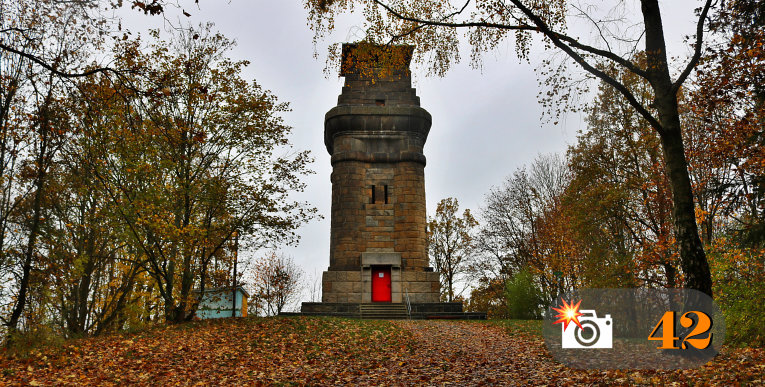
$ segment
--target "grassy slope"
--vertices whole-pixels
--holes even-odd
[[[123,334],[71,341],[59,348],[49,348],[31,352],[25,356],[0,355],[0,386],[4,382],[27,384],[74,384],[89,383],[102,385],[131,383],[164,384],[224,383],[228,381],[258,380],[269,383],[276,382],[317,380],[376,367],[389,358],[385,355],[393,350],[405,349],[412,339],[407,333],[392,327],[389,322],[320,318],[245,318],[198,321],[186,324],[160,327],[134,334]]]
[[[428,368],[436,354],[423,343],[427,338],[412,334],[412,330],[453,330],[463,332],[459,338],[477,343],[470,356],[453,356],[451,361],[460,363],[463,370],[480,369],[483,374],[493,375],[485,360],[500,353],[513,352],[518,353],[497,367],[512,362],[533,362],[524,366],[538,371],[534,380],[538,383],[549,382],[548,376],[581,384],[612,382],[619,384],[665,384],[675,382],[683,384],[735,384],[765,380],[765,352],[761,349],[727,349],[713,362],[698,370],[674,371],[584,371],[567,369],[551,360],[539,336],[542,322],[530,321],[447,322],[423,322],[401,323],[325,318],[290,317],[286,318],[252,318],[211,320],[159,327],[142,332],[67,341],[63,346],[34,350],[23,357],[0,353],[0,385],[81,385],[85,384],[102,385],[192,385],[260,383],[275,384],[360,383],[364,384],[399,383],[414,380],[426,381],[438,371]],[[485,346],[480,332],[488,333],[487,329],[495,331],[504,340],[499,351],[473,354]],[[410,380],[391,374],[390,369],[397,369]]]

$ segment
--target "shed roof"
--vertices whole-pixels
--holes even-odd
[[[206,293],[210,293],[223,292],[227,291],[229,292],[233,290],[234,289],[230,286],[225,286],[221,287],[211,288],[207,288],[203,291]],[[245,296],[250,297],[250,294],[246,291],[242,285],[237,285],[236,289],[242,292]],[[194,289],[193,292],[198,293],[201,291],[198,289]]]

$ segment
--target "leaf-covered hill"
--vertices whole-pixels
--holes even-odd
[[[676,382],[681,385],[708,384],[732,385],[762,383],[765,379],[765,353],[763,349],[724,349],[714,361],[699,369],[682,371],[590,371],[572,370],[553,361],[539,336],[534,333],[534,324],[513,322],[494,323],[450,321],[367,321],[325,318],[290,317],[229,319],[166,326],[135,334],[125,334],[69,341],[61,347],[35,350],[23,356],[0,354],[0,385],[237,385],[270,384],[433,384],[454,383],[464,385],[487,384],[664,384]]]

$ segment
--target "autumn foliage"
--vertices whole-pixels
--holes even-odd
[[[593,101],[586,106],[587,129],[578,133],[576,143],[570,146],[563,162],[555,162],[555,156],[542,156],[511,174],[502,185],[488,193],[482,209],[476,261],[484,263],[472,294],[478,298],[469,305],[490,308],[502,299],[492,281],[507,282],[514,274],[529,270],[535,275],[534,282],[548,303],[558,294],[581,287],[679,287],[686,281],[673,224],[673,198],[659,136],[616,90],[603,82]],[[712,269],[714,296],[727,315],[731,342],[761,345],[765,311],[758,301],[765,295],[765,288],[757,278],[764,277],[763,262],[765,198],[763,181],[764,95],[759,80],[763,78],[763,33],[762,12],[747,2],[733,2],[721,9],[713,24],[718,40],[706,52],[692,82],[678,93],[686,154],[694,199],[696,220]],[[633,73],[613,67],[602,68],[632,90],[637,97],[648,102],[653,96],[648,83]],[[639,52],[632,61],[643,64],[645,57]],[[489,293],[495,301],[485,299]]]
[[[0,356],[0,384],[183,384],[242,383],[287,384],[516,383],[527,380],[548,384],[591,383],[643,384],[762,383],[763,350],[736,347],[765,345],[765,178],[765,24],[761,2],[731,0],[700,9],[701,30],[712,37],[691,47],[695,54],[677,77],[665,54],[657,1],[645,0],[646,47],[617,54],[567,36],[568,1],[477,1],[470,19],[457,2],[409,0],[388,8],[379,0],[304,0],[318,39],[334,27],[334,17],[356,5],[364,12],[369,40],[381,39],[418,44],[413,61],[442,76],[460,59],[460,28],[465,27],[475,63],[510,37],[520,59],[530,59],[532,46],[557,47],[569,56],[569,65],[543,60],[541,104],[555,117],[564,110],[584,111],[587,125],[564,155],[543,155],[512,172],[488,194],[475,219],[469,210],[459,214],[456,198],[442,201],[429,225],[430,256],[442,276],[444,299],[461,300],[456,282],[472,287],[466,309],[488,311],[492,317],[538,317],[538,310],[563,292],[582,287],[674,287],[690,284],[712,293],[726,315],[728,346],[714,362],[689,372],[574,371],[553,363],[539,338],[509,321],[494,325],[444,322],[375,322],[314,318],[257,318],[191,323],[203,289],[226,286],[241,279],[236,269],[239,245],[256,248],[296,242],[295,228],[316,215],[310,205],[293,201],[289,195],[305,188],[299,177],[309,173],[310,154],[292,149],[282,116],[290,107],[242,73],[248,63],[227,58],[233,43],[207,26],[181,28],[169,37],[156,32],[138,38],[97,11],[102,2],[0,1],[3,25],[0,38],[0,317],[6,350]],[[254,264],[252,307],[261,314],[278,314],[294,297],[300,271],[274,254]],[[605,82],[594,85],[592,95],[566,71],[575,64]],[[146,14],[162,14],[167,1],[127,2]],[[393,64],[410,60],[408,48],[387,59]]]
[[[95,28],[106,19],[86,16],[93,10],[83,5],[69,8],[43,1],[51,17],[41,20],[30,1],[3,7],[3,20],[12,13],[21,27],[1,31],[6,41],[27,49],[26,54],[3,56],[2,93],[0,108],[0,280],[0,319],[6,344],[59,337],[77,337],[140,327],[159,322],[182,322],[192,319],[204,290],[232,284],[237,250],[295,243],[295,228],[314,216],[315,209],[288,196],[305,188],[300,179],[312,160],[308,152],[292,150],[288,138],[291,129],[281,121],[289,106],[241,74],[248,63],[227,58],[233,42],[214,31],[210,25],[179,29],[166,39],[156,30],[147,36],[132,38],[127,32],[107,43]],[[43,43],[61,42],[60,52],[48,52],[43,45],[23,45],[36,33],[47,28]],[[91,73],[96,47],[107,52],[112,68]],[[84,29],[67,24],[79,16]],[[60,71],[47,68],[48,63],[59,63]]]
[[[70,341],[61,347],[38,349],[21,356],[0,355],[0,383],[7,385],[185,385],[271,385],[294,384],[326,385],[333,384],[356,385],[445,384],[545,385],[588,384],[646,385],[693,384],[741,385],[756,384],[762,382],[765,353],[762,349],[739,349],[725,348],[715,360],[697,369],[685,370],[578,370],[565,367],[554,361],[541,340],[539,323],[524,321],[506,321],[494,323],[442,321],[370,321],[327,318],[253,318],[249,317],[156,327],[147,331]]]

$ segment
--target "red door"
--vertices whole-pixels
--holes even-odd
[[[391,302],[392,298],[391,295],[391,271],[390,267],[372,267],[372,302]]]

